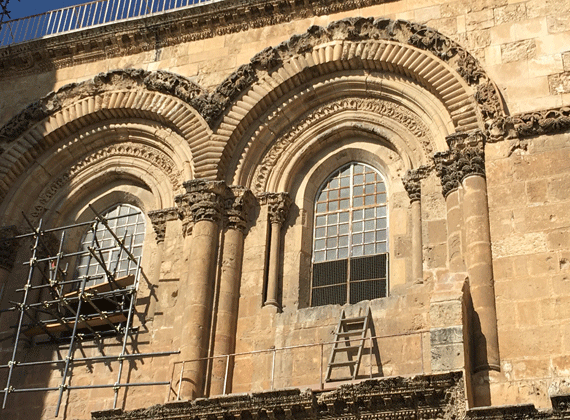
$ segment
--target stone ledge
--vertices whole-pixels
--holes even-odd
[[[291,420],[341,418],[345,420],[356,418],[402,420],[433,419],[450,420],[464,417],[465,405],[463,373],[459,371],[442,374],[425,375],[408,378],[398,377],[365,381],[357,384],[343,385],[334,391],[326,392],[317,392],[310,390],[288,389],[247,394],[238,394],[206,399],[202,398],[191,401],[173,402],[128,412],[119,409],[102,411],[92,413],[92,420],[128,420],[212,419],[231,420]]]

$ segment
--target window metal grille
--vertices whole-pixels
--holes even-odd
[[[87,287],[105,281],[105,269],[114,274],[115,279],[136,273],[136,265],[118,243],[109,230],[102,224],[98,224],[96,231],[90,230],[84,237],[81,244],[81,248],[84,252],[95,244],[100,251],[99,258],[103,261],[104,265],[99,262],[88,253],[82,254],[77,266],[78,277],[86,276],[95,277],[86,283]],[[123,240],[125,247],[136,257],[142,256],[142,250],[145,232],[145,218],[143,213],[136,207],[126,204],[120,204],[108,210],[102,215],[108,220],[109,228],[115,232],[116,236]]]
[[[315,205],[311,302],[312,306],[350,303],[387,296],[388,225],[387,220],[387,199],[386,188],[382,175],[372,167],[361,163],[351,163],[334,172],[325,182],[318,193]]]

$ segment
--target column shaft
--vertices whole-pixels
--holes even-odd
[[[475,314],[474,325],[474,348],[475,352],[474,365],[474,371],[499,369],[498,336],[496,314],[489,219],[486,183],[484,176],[474,175],[464,179],[462,183],[464,190],[463,212],[466,241],[466,254],[465,258],[470,281],[470,290]]]
[[[416,200],[411,203],[412,231],[412,273],[414,281],[423,280],[423,256],[422,233],[421,206],[420,200]]]
[[[239,291],[244,245],[244,233],[238,229],[227,229],[224,239],[222,266],[220,279],[219,298],[214,347],[214,355],[226,355],[234,353],[235,347],[237,321],[239,298]],[[231,390],[231,377],[233,370],[233,359],[223,358],[215,358],[213,362],[210,395],[220,395]],[[229,376],[226,378],[226,371]]]
[[[181,350],[183,360],[195,360],[207,357],[214,286],[214,279],[216,274],[218,238],[219,232],[218,222],[209,220],[202,220],[194,224],[192,236],[192,244],[189,257],[189,270],[187,288],[183,293],[187,293],[187,304],[183,320],[183,336]],[[183,398],[194,399],[203,395],[204,389],[204,381],[206,369],[206,360],[189,362],[185,364],[181,393]]]
[[[277,299],[279,275],[280,238],[281,224],[275,221],[271,223],[270,242],[269,256],[268,277],[265,305],[269,305],[277,307],[279,306]]]

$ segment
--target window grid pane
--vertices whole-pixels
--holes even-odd
[[[136,256],[141,256],[145,230],[145,218],[140,210],[127,204],[120,204],[102,215],[108,219],[109,228],[113,230],[118,237],[123,240],[127,249]],[[105,226],[99,222],[94,236],[92,230],[86,234],[81,244],[82,251],[87,251],[89,247],[97,247],[97,244],[101,249],[101,256],[108,270],[118,278],[134,273],[137,265],[129,259],[127,254],[119,245]],[[91,285],[105,282],[105,270],[96,260],[87,253],[80,257],[77,268],[78,278],[86,275],[93,276],[98,274],[99,278],[89,279],[86,284]],[[117,218],[117,216],[125,216]]]
[[[387,204],[386,187],[382,177],[376,170],[366,164],[352,163],[334,172],[327,180],[317,196],[315,207],[313,250],[313,277],[312,306],[315,306],[338,302],[339,296],[334,297],[329,294],[338,289],[338,285],[328,291],[318,290],[315,281],[315,266],[337,260],[348,261],[353,258],[387,253]],[[348,263],[344,278],[344,287],[342,303],[356,299],[363,300],[359,291],[365,286],[349,286],[350,266]],[[384,286],[377,288],[370,298],[380,297],[386,290],[386,279],[384,279]],[[351,296],[353,288],[355,296]]]

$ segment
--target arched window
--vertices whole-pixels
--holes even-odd
[[[372,167],[362,163],[353,162],[340,168],[328,177],[319,190],[315,202],[315,210],[313,240],[311,306],[352,303],[387,296],[388,264],[388,238],[386,185],[381,174]]]
[[[141,210],[129,204],[119,204],[109,209],[101,215],[107,220],[109,228],[100,222],[96,224],[95,230],[90,229],[84,237],[81,243],[81,251],[88,251],[89,247],[98,249],[97,254],[98,260],[88,252],[82,252],[77,267],[78,278],[88,275],[87,286],[104,282],[106,271],[113,274],[116,279],[134,273],[136,269],[136,263],[131,260],[110,231],[111,229],[119,239],[123,240],[125,247],[135,257],[141,257],[145,231],[145,217]]]

